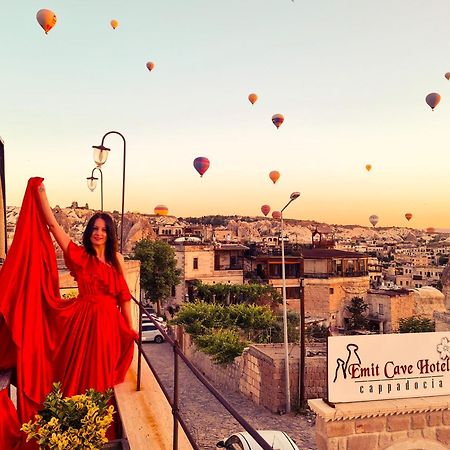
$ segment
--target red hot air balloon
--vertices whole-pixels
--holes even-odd
[[[277,171],[272,171],[269,173],[269,177],[273,182],[275,184],[277,182],[280,177],[280,173]]]
[[[425,99],[427,104],[428,104],[433,111],[434,111],[434,109],[439,103],[441,99],[441,96],[437,93],[431,93],[427,95]]]
[[[258,98],[257,94],[253,93],[252,93],[248,95],[248,99],[252,105],[258,100]]]
[[[202,177],[204,173],[209,169],[210,163],[209,159],[205,157],[198,157],[194,160],[193,164],[195,168],[200,175]]]
[[[37,20],[40,26],[42,27],[46,34],[55,26],[57,20],[56,16],[53,11],[46,9],[42,9],[37,12],[36,17]]]
[[[167,206],[163,205],[156,205],[154,209],[154,213],[157,215],[166,215],[168,214],[168,210]]]
[[[277,220],[281,219],[281,212],[279,211],[273,211],[272,214],[272,218]]]
[[[269,205],[262,205],[261,208],[261,212],[265,215],[263,216],[267,216],[271,209]]]
[[[409,222],[413,216],[411,213],[407,213],[406,212],[405,217]]]
[[[446,72],[448,73],[445,73],[445,78],[448,80],[450,80],[450,72]]]
[[[155,65],[153,62],[150,61],[146,63],[146,66],[149,71],[152,71]]]
[[[284,121],[284,116],[281,114],[276,114],[272,116],[272,121],[274,125],[275,125],[277,129],[281,126]]]

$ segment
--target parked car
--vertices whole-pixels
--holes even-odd
[[[147,318],[142,318],[142,342],[149,342],[162,343],[164,340],[164,336],[156,326],[156,325]],[[167,329],[165,322],[159,323],[159,325],[165,330]]]
[[[227,450],[262,450],[262,447],[252,438],[248,432],[240,432],[232,435],[225,440],[219,441],[216,445],[220,448],[224,448]],[[285,432],[272,430],[256,430],[270,446],[275,450],[299,450],[299,449],[294,440],[288,436]]]

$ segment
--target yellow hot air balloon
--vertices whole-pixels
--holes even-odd
[[[277,182],[280,177],[280,173],[277,171],[272,171],[269,173],[269,177],[273,182],[275,184]]]
[[[258,100],[258,98],[257,94],[253,93],[252,93],[248,95],[248,99],[252,105]]]
[[[368,172],[370,172],[371,168],[372,170],[372,165],[371,164],[367,164],[365,167]]]
[[[116,29],[118,27],[119,23],[117,20],[114,19],[110,21],[110,24],[113,29]]]
[[[154,209],[154,213],[157,215],[164,215],[164,216],[168,214],[168,210],[167,206],[163,205],[156,205]]]
[[[38,22],[45,32],[47,34],[55,25],[57,20],[56,16],[53,11],[46,9],[42,9],[37,12],[36,17],[36,18]]]

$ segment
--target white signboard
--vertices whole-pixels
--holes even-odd
[[[353,336],[334,336],[328,338],[328,400],[333,403],[351,402],[416,397],[424,397],[450,394],[450,332],[437,332],[433,333],[417,333]]]

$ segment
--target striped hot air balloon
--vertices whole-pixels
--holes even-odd
[[[168,210],[167,206],[163,205],[160,204],[160,205],[155,206],[154,210],[154,214],[164,216],[168,214]]]
[[[204,174],[208,169],[210,165],[210,162],[208,158],[204,157],[198,157],[194,159],[193,163],[194,167],[200,175],[202,177]]]
[[[284,116],[281,114],[276,114],[272,116],[272,121],[274,125],[275,125],[277,129],[281,126],[284,121]]]

